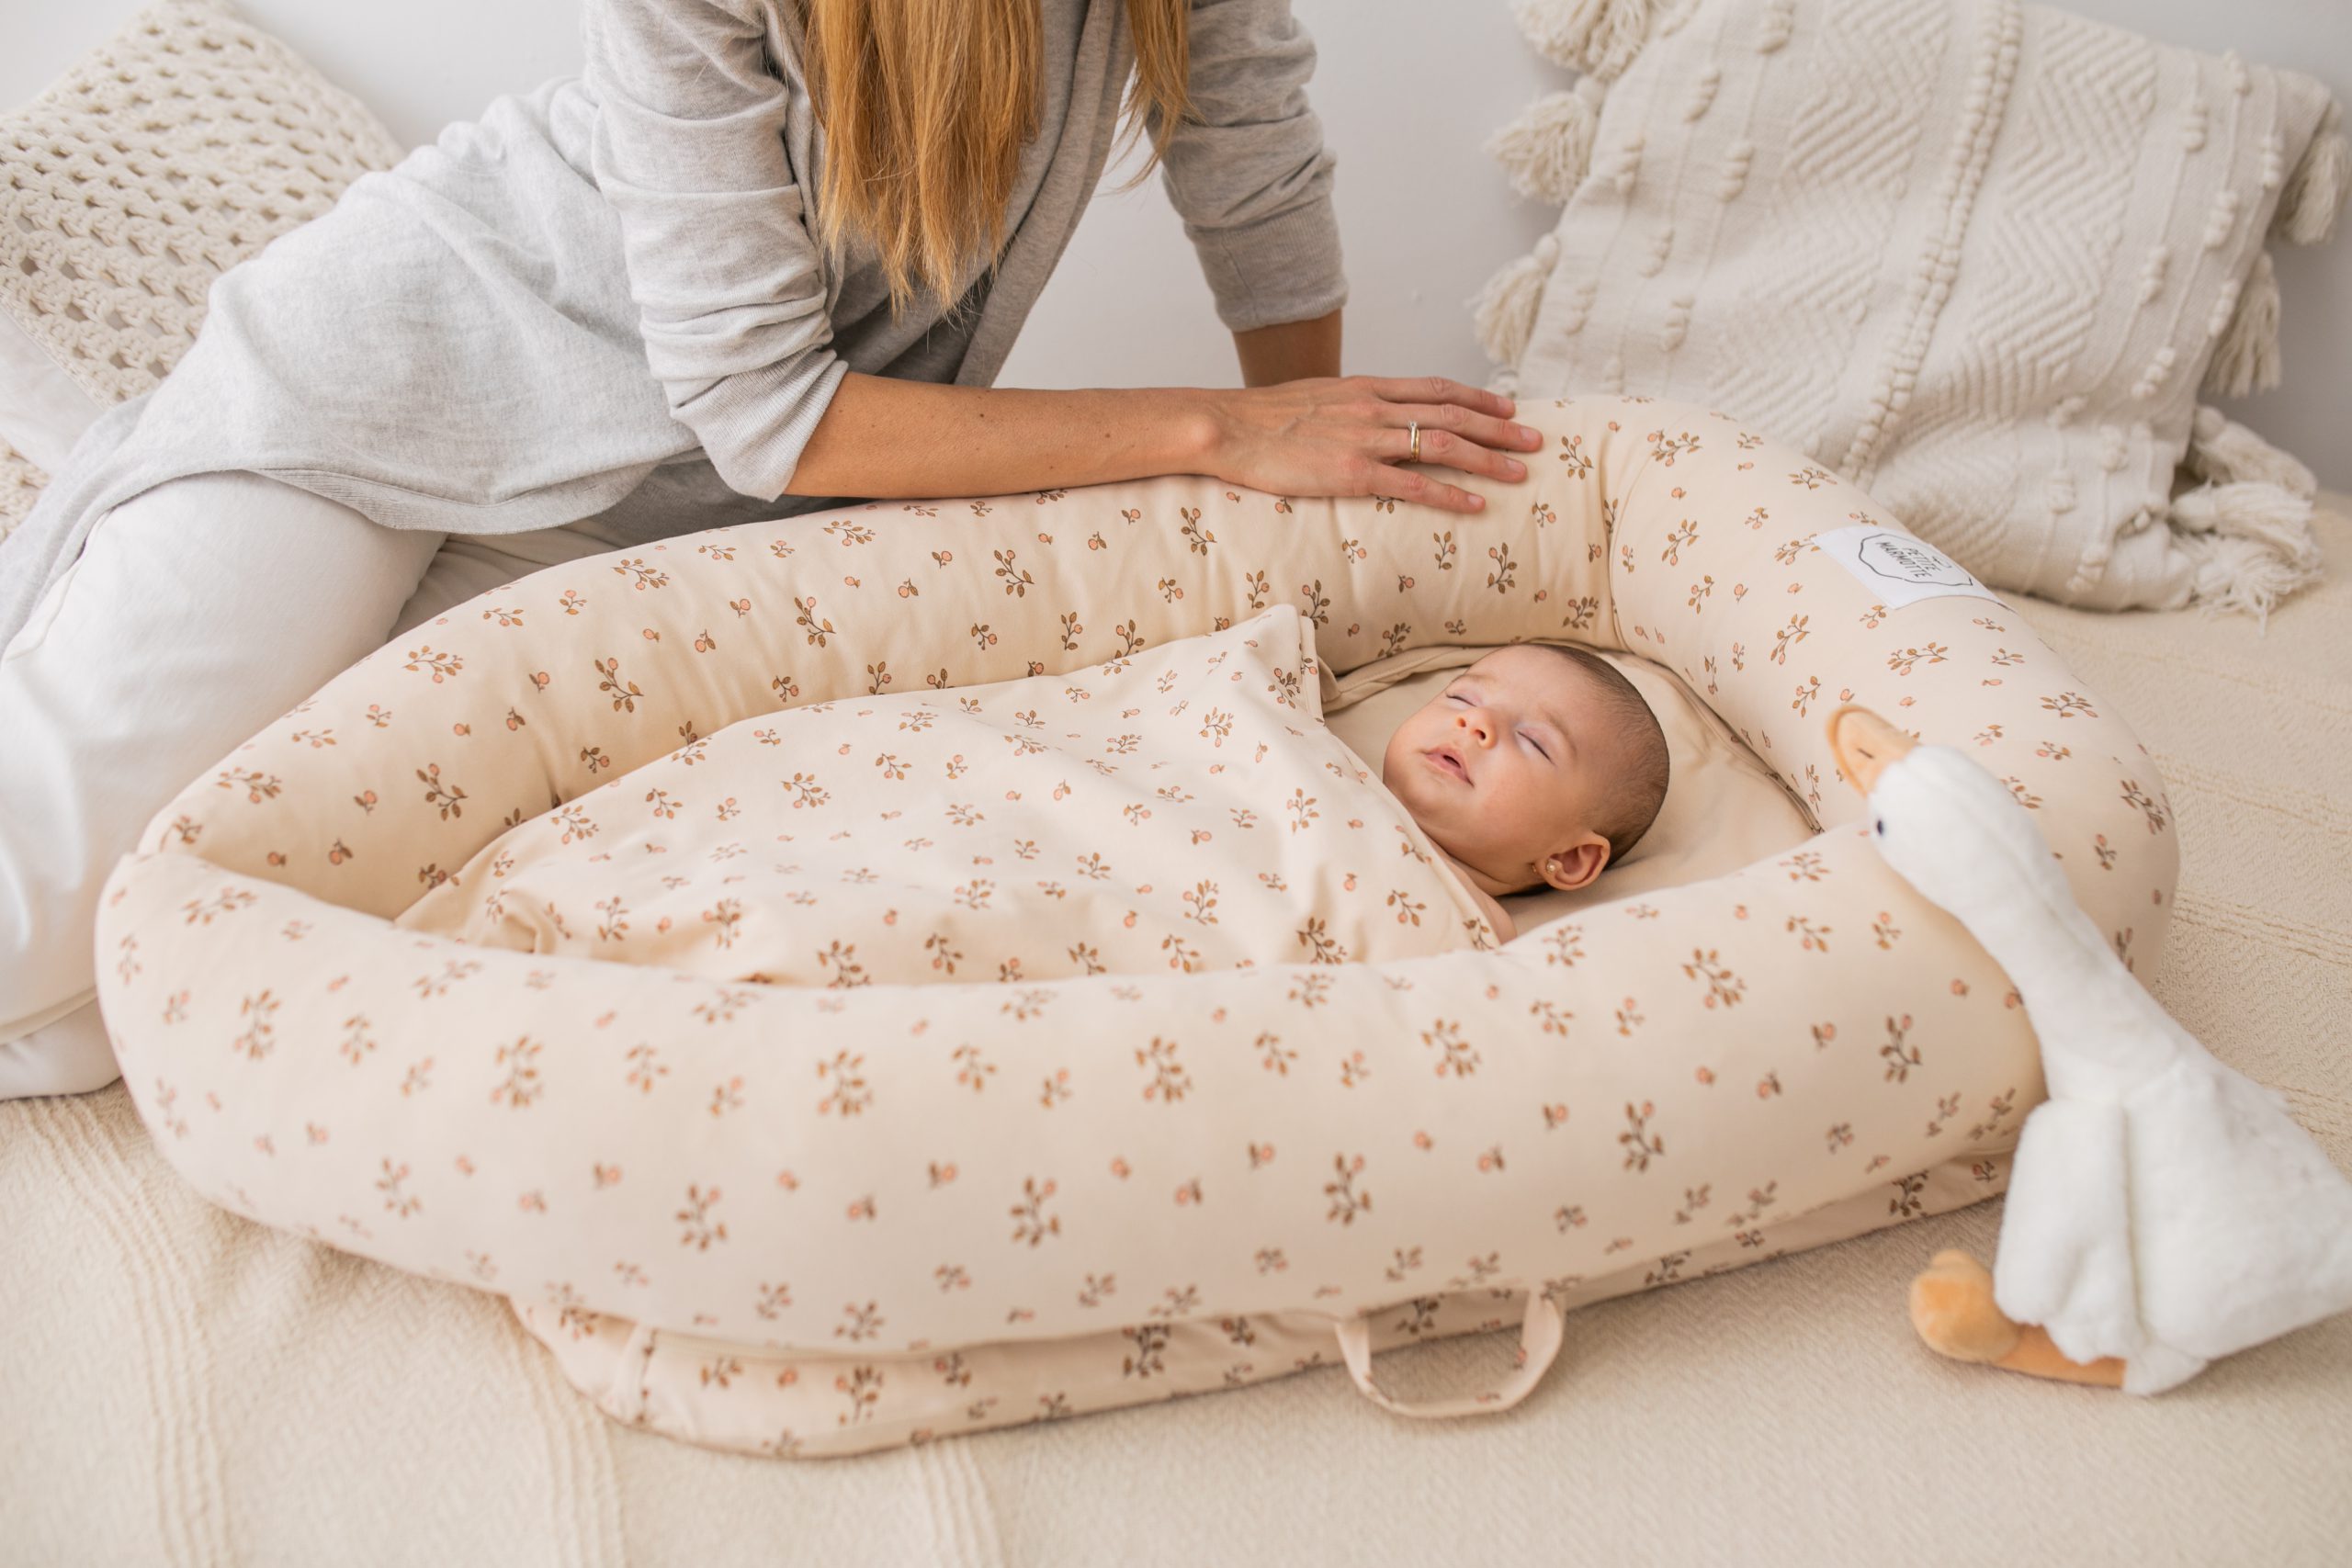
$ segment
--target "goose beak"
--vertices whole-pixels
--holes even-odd
[[[1850,705],[1838,709],[1827,719],[1827,735],[1840,770],[1861,794],[1868,795],[1885,768],[1911,750],[1917,742],[1867,708]]]

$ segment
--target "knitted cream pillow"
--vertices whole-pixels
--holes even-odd
[[[1566,202],[1557,230],[1495,278],[1477,305],[1480,334],[1518,390],[1539,397],[1593,388],[1702,400],[1767,429],[1860,486],[1990,584],[2106,609],[2204,602],[2260,612],[2317,574],[2309,469],[2197,401],[2198,387],[2230,396],[2277,382],[2278,300],[2264,236],[2308,244],[2326,238],[2343,197],[2348,154],[2336,105],[2307,76],[2191,52],[2020,0],[1518,0],[1521,21],[1546,56],[1587,73],[1574,90],[1547,96],[1489,143],[1522,191]],[[2209,484],[2175,498],[2175,468],[2185,459]]]
[[[95,400],[108,406],[153,389],[196,338],[213,278],[284,232],[326,210],[361,173],[390,167],[403,151],[358,100],[331,85],[285,45],[240,20],[219,0],[164,0],[143,11],[29,105],[0,119],[0,310]],[[0,536],[28,513],[45,478],[0,427]]]

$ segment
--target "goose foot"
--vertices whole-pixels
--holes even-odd
[[[1947,1250],[1935,1255],[1930,1267],[1914,1279],[1909,1292],[1910,1315],[1917,1333],[1931,1348],[1952,1359],[1995,1365],[2036,1376],[2118,1388],[2123,1382],[2125,1361],[2112,1356],[2084,1364],[2066,1359],[2039,1325],[2019,1325],[2006,1317],[1995,1303],[1992,1273],[1966,1252]]]

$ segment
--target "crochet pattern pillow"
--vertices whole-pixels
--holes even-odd
[[[334,87],[282,43],[240,20],[220,0],[164,0],[140,14],[28,106],[0,118],[0,309],[90,396],[109,406],[153,389],[196,338],[212,279],[288,230],[325,211],[361,173],[391,167],[403,151],[357,99]],[[45,476],[0,433],[0,535],[28,513]]]
[[[2258,612],[2318,574],[2306,468],[2195,400],[2199,386],[2230,396],[2277,382],[2278,299],[2263,236],[2312,244],[2328,236],[2343,197],[2348,156],[2338,108],[2309,77],[2187,51],[2017,0],[1520,0],[1521,22],[1547,57],[1587,73],[1574,90],[1547,96],[1489,143],[1523,192],[1566,201],[1557,230],[1490,282],[1476,309],[1481,338],[1523,396],[1595,389],[1701,400],[1765,428],[1858,484],[1989,583],[2090,607],[2176,606],[2192,600]],[[2182,460],[2209,483],[2174,497]]]

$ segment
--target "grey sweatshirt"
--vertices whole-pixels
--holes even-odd
[[[780,494],[846,372],[988,387],[1069,242],[1106,164],[1134,58],[1122,0],[1040,0],[1045,62],[1041,130],[1023,155],[996,274],[974,256],[958,283],[971,302],[959,323],[927,289],[894,321],[873,249],[855,238],[836,267],[813,239],[825,141],[801,83],[797,24],[766,0],[586,0],[584,73],[495,103],[386,172],[356,181],[335,208],[216,281],[200,338],[161,387],[94,423],[25,524],[0,544],[0,645],[14,636],[104,512],[153,486],[194,472],[250,468],[341,502],[390,526],[491,535],[580,522],[616,544],[832,507],[840,499]],[[1316,52],[1283,0],[1192,0],[1191,90],[1204,123],[1179,129],[1161,175],[1228,329],[1320,317],[1347,293],[1331,198],[1333,161],[1303,92]]]

